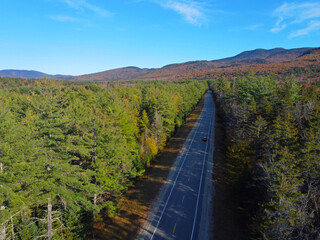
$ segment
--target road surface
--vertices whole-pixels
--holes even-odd
[[[186,141],[169,174],[166,184],[163,185],[157,198],[153,205],[146,222],[136,239],[151,240],[167,240],[171,239],[192,240],[206,240],[212,237],[213,222],[212,217],[212,198],[213,190],[212,177],[214,138],[214,126],[215,108],[211,91],[208,91],[205,96],[204,106],[201,114],[193,129],[190,133]],[[207,136],[207,141],[203,141],[203,136]]]

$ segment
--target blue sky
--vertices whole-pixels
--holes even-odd
[[[120,67],[133,66],[152,68],[161,67],[168,64],[196,60],[213,60],[235,55],[243,51],[259,48],[264,48],[268,49],[278,47],[291,48],[320,46],[320,1],[290,1],[272,0],[266,1],[230,0],[74,0],[0,0],[0,69],[19,69],[36,70],[51,74],[67,74],[76,75],[107,70]]]

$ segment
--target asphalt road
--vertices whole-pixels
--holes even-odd
[[[203,240],[210,239],[212,235],[213,222],[212,217],[212,203],[211,201],[213,192],[212,175],[214,139],[214,126],[215,108],[211,91],[205,94],[205,103],[201,114],[196,124],[187,139],[169,174],[166,184],[163,185],[157,199],[154,203],[150,212],[148,219],[138,235],[137,239],[154,240],[167,240],[171,239],[192,240],[200,239]],[[207,142],[203,141],[203,136],[207,136]]]

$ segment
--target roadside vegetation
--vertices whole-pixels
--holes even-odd
[[[289,76],[277,76],[273,74],[261,76],[250,73],[243,77],[235,77],[227,79],[223,77],[212,80],[211,85],[226,127],[226,167],[228,180],[237,199],[239,208],[244,210],[243,219],[247,225],[247,230],[252,239],[320,239],[320,104],[320,83],[317,78],[313,78]]]
[[[194,108],[208,87],[207,81],[153,82],[135,82],[126,85],[116,84],[87,84],[67,83],[50,80],[32,81],[2,78],[0,84],[0,239],[87,239],[93,232],[94,217],[101,211],[110,216],[114,215],[119,211],[118,202],[121,196],[132,184],[135,178],[142,175],[152,160],[165,145],[170,136],[184,123],[186,117]]]

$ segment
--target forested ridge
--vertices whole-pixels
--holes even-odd
[[[320,83],[318,79],[312,78],[289,76],[277,76],[273,74],[261,76],[251,73],[244,77],[236,77],[227,79],[223,77],[211,81],[211,86],[214,91],[215,97],[226,126],[226,156],[227,180],[231,185],[234,193],[237,198],[238,206],[241,210],[247,224],[248,238],[257,239],[320,239],[320,96]]]
[[[88,239],[92,231],[95,214],[103,211],[108,215],[116,214],[118,201],[122,194],[132,183],[137,176],[141,176],[150,162],[164,146],[169,138],[183,123],[186,117],[193,109],[208,87],[207,81],[191,81],[169,82],[154,81],[150,82],[135,82],[128,84],[109,84],[69,83],[46,80],[34,81],[0,78],[0,239],[72,239]]]

